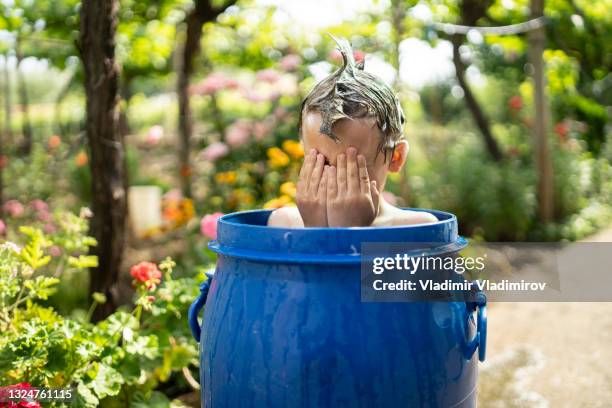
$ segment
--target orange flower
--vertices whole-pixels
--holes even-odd
[[[274,168],[287,166],[289,164],[290,160],[289,156],[278,147],[272,147],[267,150],[267,154],[269,159],[270,166]]]
[[[193,172],[192,167],[188,165],[183,165],[182,167],[181,165],[180,173],[181,177],[186,178],[191,176]]]
[[[82,151],[75,157],[76,166],[82,167],[88,164],[88,157],[86,153]]]
[[[237,175],[235,171],[227,171],[225,172],[221,172],[215,175],[215,179],[218,183],[225,184],[233,184],[235,183],[237,179]]]
[[[293,203],[291,198],[287,195],[283,195],[279,197],[271,200],[270,200],[264,204],[264,208],[267,209],[274,209],[283,207],[288,205],[292,205]]]
[[[292,197],[295,197],[296,193],[296,185],[292,182],[286,182],[280,185],[280,192],[285,195]]]
[[[48,143],[48,147],[51,149],[55,149],[59,147],[61,143],[61,139],[60,136],[56,135],[53,135],[49,138]]]
[[[292,158],[297,159],[298,159],[304,156],[304,152],[302,144],[296,141],[292,140],[285,140],[282,144],[282,146],[283,150],[289,154]]]

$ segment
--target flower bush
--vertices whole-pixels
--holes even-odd
[[[175,265],[169,258],[159,264],[142,262],[132,267],[131,274],[134,279],[135,296],[132,308],[124,306],[102,321],[93,324],[90,319],[96,306],[106,301],[103,294],[94,294],[90,308],[87,312],[64,315],[51,306],[61,279],[68,273],[85,273],[85,268],[96,265],[97,259],[84,253],[96,241],[86,235],[87,210],[81,216],[59,212],[54,218],[58,224],[56,232],[49,235],[35,226],[22,226],[19,233],[11,233],[12,239],[24,241],[22,246],[9,240],[0,245],[0,329],[4,334],[0,339],[0,377],[4,386],[13,385],[25,382],[34,387],[73,388],[76,395],[74,406],[80,407],[113,406],[151,406],[152,401],[167,407],[170,402],[167,397],[156,389],[172,378],[185,390],[199,386],[191,371],[197,371],[197,349],[186,324],[186,312],[191,301],[196,297],[199,283],[204,277],[173,279],[172,272]]]

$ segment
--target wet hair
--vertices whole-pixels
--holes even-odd
[[[337,44],[343,60],[343,65],[333,73],[318,83],[311,91],[302,102],[299,116],[298,131],[301,136],[303,115],[312,112],[319,112],[323,120],[319,131],[337,141],[340,139],[333,133],[333,127],[338,121],[346,119],[374,118],[382,136],[377,150],[377,154],[391,148],[392,152],[403,135],[402,125],[406,122],[398,99],[389,85],[373,75],[364,71],[364,61],[356,62],[349,42],[343,38],[337,39],[332,36]]]

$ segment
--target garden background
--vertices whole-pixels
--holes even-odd
[[[385,198],[398,206],[436,208],[457,214],[462,234],[478,241],[550,241],[586,239],[612,222],[612,139],[609,122],[612,98],[612,1],[571,0],[388,0],[384,1],[180,0],[36,0],[0,0],[0,278],[0,387],[23,383],[40,387],[75,387],[77,406],[198,406],[198,352],[186,325],[186,311],[216,257],[205,246],[215,235],[218,215],[234,211],[292,205],[296,178],[303,154],[296,128],[300,102],[316,82],[340,65],[341,58],[330,35],[348,38],[367,70],[380,76],[398,91],[407,119],[404,131],[411,148],[404,171],[390,176]],[[553,399],[516,388],[524,367],[542,362],[524,350],[512,350],[500,364],[511,367],[504,378],[483,372],[481,406],[544,406]],[[522,324],[535,312],[517,307],[504,313],[523,316]],[[492,344],[519,342],[509,330],[507,337]],[[610,388],[612,375],[608,369],[602,380]],[[506,381],[506,392],[493,392]]]

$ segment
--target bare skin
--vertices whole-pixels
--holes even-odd
[[[334,132],[340,139],[338,143],[326,135],[320,133],[321,117],[316,111],[304,115],[302,131],[304,148],[307,152],[299,176],[297,184],[296,201],[297,207],[285,207],[275,210],[268,219],[268,226],[285,227],[333,227],[386,226],[430,223],[438,220],[433,214],[399,209],[386,202],[380,193],[384,190],[388,172],[397,172],[404,166],[408,150],[408,144],[404,139],[397,144],[392,160],[386,160],[381,152],[376,158],[376,152],[381,135],[374,121],[367,119],[342,120],[334,126]]]

